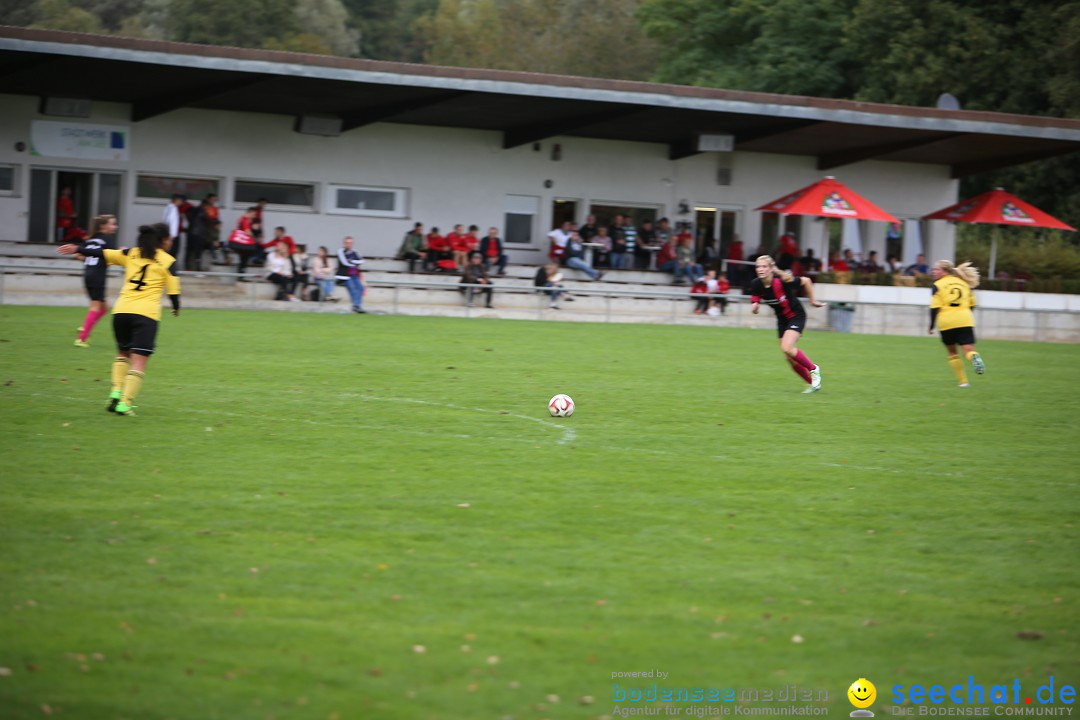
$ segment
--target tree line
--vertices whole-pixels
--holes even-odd
[[[963,109],[1080,118],[1080,1],[967,0],[617,0],[225,0],[211,5],[199,0],[0,0],[0,22],[6,24],[232,46],[285,50],[375,59],[661,82],[928,107],[945,91],[960,99]],[[1080,226],[1080,152],[965,179],[961,193],[966,196],[999,184],[1075,226]]]

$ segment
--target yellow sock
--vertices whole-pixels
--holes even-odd
[[[125,379],[122,393],[121,402],[126,405],[131,406],[141,387],[144,377],[144,373],[134,370],[130,370],[127,374]]]
[[[956,377],[959,384],[965,384],[969,382],[965,372],[962,360],[956,356],[951,356],[948,360],[951,369]]]
[[[111,371],[111,389],[113,392],[122,390],[126,376],[130,368],[130,358],[121,356],[115,358]]]

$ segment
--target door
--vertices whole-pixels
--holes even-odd
[[[67,232],[58,226],[58,210],[62,195],[67,191],[75,216],[72,226],[88,231],[93,217],[100,214],[114,214],[120,221],[122,173],[44,168],[31,168],[31,175],[29,203],[30,211],[29,234],[28,240],[32,242],[62,242]]]

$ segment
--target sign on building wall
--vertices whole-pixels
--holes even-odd
[[[31,154],[35,156],[100,160],[125,161],[129,160],[130,127],[67,122],[35,120],[32,124],[31,133]]]

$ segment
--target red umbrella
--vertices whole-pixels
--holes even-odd
[[[1002,225],[1051,228],[1072,231],[1077,230],[1000,188],[992,190],[925,216],[925,220],[938,219],[957,222],[993,224],[996,226],[992,236],[992,241],[989,276],[992,280],[995,276],[998,233],[996,228]]]
[[[872,220],[891,222],[900,222],[899,220],[829,176],[806,187],[757,208],[755,210],[785,214],[813,215],[830,218]]]

